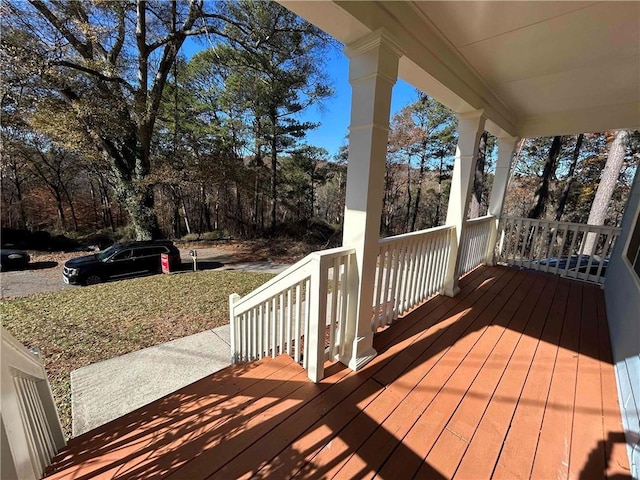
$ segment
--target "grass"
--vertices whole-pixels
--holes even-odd
[[[228,323],[228,298],[231,293],[245,294],[272,278],[271,274],[237,271],[203,271],[174,275],[158,275],[14,299],[0,303],[0,309],[4,327],[27,347],[36,347],[41,350],[65,434],[71,437],[70,371],[84,366]]]

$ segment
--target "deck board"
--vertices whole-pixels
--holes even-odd
[[[226,369],[69,442],[48,471],[50,478],[168,478],[197,480],[207,478],[463,478],[624,478],[629,475],[602,292],[593,286],[542,273],[498,267],[480,267],[461,280],[461,293],[454,298],[437,296],[402,316],[395,324],[377,332],[373,343],[379,355],[360,372],[352,372],[340,364],[326,364],[326,379],[316,385],[309,381],[301,367],[285,356]]]
[[[456,361],[455,372],[442,386],[441,390],[433,393],[434,398],[425,399],[431,401],[409,433],[402,442],[417,453],[413,458],[403,458],[395,453],[380,472],[380,476],[390,475],[393,470],[399,469],[401,478],[409,478],[420,468],[424,458],[437,440],[444,442],[441,449],[444,455],[438,456],[438,463],[427,462],[446,474],[447,470],[443,463],[449,462],[455,456],[453,452],[461,447],[465,441],[458,429],[462,430],[462,425],[453,425],[463,419],[459,416],[453,419],[454,410],[468,397],[471,403],[479,399],[475,394],[469,392],[474,385],[478,386],[477,376],[489,358],[492,350],[500,339],[504,330],[500,328],[492,328],[499,312],[508,310],[508,306],[513,299],[511,295],[526,275],[518,275],[516,279],[511,278],[507,288],[501,291],[499,295],[491,301],[487,309],[480,313],[477,330],[465,336],[465,342],[457,341],[455,347],[465,357]],[[466,345],[466,341],[476,341],[471,348]],[[438,440],[440,434],[444,435]]]
[[[467,454],[467,479],[469,474],[469,460],[490,455],[494,458],[499,455],[492,477],[498,479],[529,478],[539,436],[531,433],[540,431],[544,409],[549,391],[551,379],[558,349],[557,345],[560,338],[569,290],[569,281],[561,280],[558,284],[542,335],[547,340],[539,343],[530,370],[532,374],[527,377],[527,381],[519,399],[501,450],[499,443],[495,444],[489,438],[479,438],[475,445],[481,450],[473,456]]]
[[[575,392],[580,334],[582,309],[582,284],[575,282],[571,282],[565,320],[560,340],[560,346],[555,365],[552,380],[533,466],[530,478],[545,480],[552,478],[567,478],[573,425],[573,409],[575,398]]]

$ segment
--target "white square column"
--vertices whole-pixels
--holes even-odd
[[[458,139],[446,220],[446,226],[455,226],[455,232],[452,236],[450,254],[443,294],[452,297],[459,293],[457,270],[460,261],[459,254],[459,247],[468,210],[470,198],[469,194],[473,184],[473,176],[478,153],[478,148],[480,137],[484,131],[485,119],[482,110],[458,115]]]
[[[494,255],[497,237],[497,231],[502,213],[512,166],[515,150],[519,138],[508,136],[502,136],[498,138],[498,155],[494,179],[489,202],[488,214],[496,217],[491,227],[491,234],[489,240],[489,245],[487,250],[486,265],[494,265]]]
[[[357,268],[349,284],[350,297],[343,355],[339,359],[355,371],[377,356],[373,346],[372,309],[374,284],[379,246],[379,235],[384,187],[384,181],[392,88],[397,79],[398,65],[402,52],[396,43],[383,31],[377,31],[345,47],[345,53],[350,58],[349,78],[352,88],[352,96],[347,179],[343,237],[343,246],[355,248]]]

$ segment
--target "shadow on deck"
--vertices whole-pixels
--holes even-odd
[[[50,478],[259,478],[448,478],[630,478],[619,408],[602,292],[597,287],[544,274],[499,267],[480,267],[461,280],[462,291],[455,299],[437,296],[402,317],[397,323],[376,334],[374,345],[379,355],[357,374],[338,364],[327,366],[326,377],[319,385],[308,381],[305,372],[289,358],[281,357],[227,368],[110,423],[70,441],[48,470]]]

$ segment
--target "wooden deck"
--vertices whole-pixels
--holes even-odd
[[[378,357],[357,374],[338,364],[327,366],[327,379],[316,385],[308,381],[301,367],[284,357],[231,367],[71,441],[49,470],[50,478],[169,478],[176,479],[295,478],[480,479],[484,478],[589,479],[629,477],[602,293],[597,287],[544,274],[498,267],[480,267],[461,281],[462,292],[455,298],[435,297],[375,336]]]

